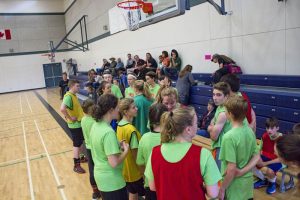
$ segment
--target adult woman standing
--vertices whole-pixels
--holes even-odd
[[[126,184],[122,175],[122,164],[127,154],[129,149],[129,145],[123,141],[119,143],[116,136],[115,132],[110,125],[111,121],[117,118],[119,114],[118,103],[118,98],[111,94],[106,94],[99,97],[98,101],[93,111],[93,117],[96,121],[93,125],[91,129],[90,137],[91,143],[92,157],[95,165],[94,170],[94,176],[98,187],[101,191],[102,197],[105,200],[117,199],[120,200],[128,200],[128,197],[126,188]]]
[[[189,101],[189,91],[191,86],[196,84],[196,81],[195,81],[191,72],[192,72],[192,66],[190,65],[186,65],[182,71],[180,71],[176,85],[176,88],[178,92],[179,98],[179,102],[184,105],[188,105]]]

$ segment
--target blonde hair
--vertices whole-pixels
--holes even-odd
[[[184,129],[188,126],[192,126],[193,124],[194,115],[196,114],[194,108],[192,107],[188,107],[186,108],[177,108],[172,111],[168,112],[165,112],[162,116],[160,120],[161,128],[161,142],[164,143],[168,143],[174,140],[176,136],[177,136],[183,133]]]
[[[119,104],[119,111],[122,117],[124,116],[126,111],[130,109],[130,104],[131,106],[134,102],[135,101],[131,98],[125,98],[121,100]]]
[[[136,80],[134,83],[133,87],[138,91],[143,93],[143,94],[148,100],[152,100],[152,96],[150,92],[147,84],[142,80]]]
[[[245,119],[248,107],[247,101],[241,96],[236,95],[231,97],[225,102],[225,104],[224,105],[228,113],[230,113],[232,116],[233,120],[238,121],[242,121]]]
[[[178,101],[178,94],[177,90],[173,87],[168,86],[164,85],[165,86],[161,86],[157,93],[156,98],[156,102],[158,103],[162,103],[163,101],[163,97],[167,96],[171,96],[174,95],[176,99],[177,103]]]

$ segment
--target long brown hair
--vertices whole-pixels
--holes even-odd
[[[300,169],[300,135],[296,134],[286,134],[279,138],[276,143],[276,147],[278,155],[281,158],[285,161],[290,162],[294,162]]]
[[[163,113],[168,111],[168,109],[164,104],[160,103],[155,103],[151,105],[149,109],[149,119],[150,129],[153,133],[155,126],[159,126],[160,124],[160,120]]]
[[[192,107],[188,107],[186,108],[177,108],[172,111],[168,112],[165,112],[162,116],[160,121],[161,127],[161,142],[164,143],[168,143],[174,140],[176,136],[177,136],[183,133],[184,129],[188,126],[192,126],[193,124],[194,115],[196,114],[194,108]]]
[[[189,71],[191,73],[192,70],[192,66],[191,65],[187,65],[183,68],[185,69],[182,69],[179,73],[179,77],[181,78],[184,77]]]
[[[115,109],[118,105],[118,98],[112,94],[106,94],[101,96],[100,96],[98,100],[97,101],[96,105],[95,105],[92,113],[92,117],[97,121],[98,121],[102,120],[103,116],[112,109]]]
[[[171,96],[174,95],[176,99],[177,103],[179,101],[178,98],[178,93],[176,89],[175,88],[164,85],[165,86],[161,86],[157,93],[156,98],[156,103],[162,103],[163,101],[163,97],[167,96]]]

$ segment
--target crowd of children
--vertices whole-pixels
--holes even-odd
[[[145,75],[145,79],[140,81],[134,73],[126,75],[128,83],[124,90],[120,89],[119,82],[114,82],[111,72],[103,72],[103,78],[98,76],[99,80],[96,91],[93,84],[96,77],[92,71],[90,82],[87,86],[90,96],[81,106],[76,96],[79,89],[79,81],[69,80],[69,90],[64,96],[61,111],[66,118],[73,139],[74,155],[74,171],[78,173],[86,173],[79,163],[88,160],[90,182],[93,192],[93,199],[101,198],[105,200],[138,200],[141,196],[148,200],[158,200],[207,199],[205,197],[232,200],[244,200],[253,199],[253,188],[267,187],[266,194],[273,194],[276,190],[276,174],[283,166],[282,162],[299,165],[300,161],[294,154],[299,155],[299,149],[291,145],[287,147],[281,144],[287,140],[279,131],[279,124],[276,118],[266,119],[266,131],[262,137],[261,143],[257,145],[255,132],[256,128],[256,119],[255,114],[246,95],[239,92],[239,78],[235,75],[229,74],[221,78],[221,81],[213,85],[212,101],[208,102],[208,111],[199,123],[200,131],[198,131],[198,118],[194,109],[180,102],[181,94],[172,84],[168,76],[162,76],[157,79],[157,73],[149,71]],[[208,150],[192,144],[192,140],[197,133],[212,139],[212,153]],[[299,142],[300,132],[300,124],[294,126],[294,142]],[[87,151],[87,159],[80,157],[81,148],[84,141]],[[253,184],[253,172],[259,179]],[[263,167],[267,168],[264,175],[260,169]]]

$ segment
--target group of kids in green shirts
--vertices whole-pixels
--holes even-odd
[[[101,94],[95,104],[92,100],[85,100],[81,106],[76,96],[79,89],[79,81],[69,81],[69,89],[64,98],[61,109],[66,118],[73,138],[74,154],[74,171],[84,174],[84,170],[80,167],[79,149],[84,141],[86,145],[90,176],[90,182],[93,189],[93,199],[101,198],[105,200],[121,200],[126,199],[135,200],[144,195],[147,200],[158,199],[162,200],[167,199],[177,200],[188,199],[223,199],[242,200],[253,199],[253,175],[252,170],[260,160],[259,147],[257,146],[255,134],[248,124],[246,117],[248,106],[247,101],[238,93],[230,96],[230,87],[227,83],[219,82],[213,86],[213,100],[218,107],[208,130],[211,134],[213,154],[208,150],[192,144],[192,140],[197,131],[197,117],[194,108],[181,106],[178,102],[178,95],[176,90],[166,84],[161,87],[155,83],[154,75],[146,74],[146,82],[139,80],[133,75],[128,75],[129,86],[125,91],[125,98],[122,100],[111,84],[111,75],[103,79],[110,84],[108,89],[100,86]],[[111,127],[110,122],[115,119],[119,120],[116,131]],[[77,131],[82,128],[82,132]]]

